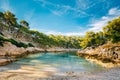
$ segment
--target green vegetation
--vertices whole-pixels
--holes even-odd
[[[103,28],[105,37],[107,38],[107,40],[114,42],[112,43],[119,42],[120,40],[120,17],[116,19],[115,19],[112,21],[108,23],[108,25]]]
[[[23,48],[31,47],[35,47],[30,43],[26,44],[22,42],[18,42],[15,40],[11,38],[6,38],[0,35],[0,46],[4,46],[3,45],[2,43],[6,41],[7,42],[9,42],[17,46],[18,47],[25,47]]]
[[[25,47],[31,46],[31,47],[35,46],[43,48],[53,48],[57,47],[68,48],[84,48],[92,46],[98,46],[107,43],[109,41],[115,43],[120,41],[120,17],[110,22],[104,28],[103,26],[103,31],[97,32],[98,33],[92,32],[87,32],[84,37],[76,36],[70,36],[56,35],[58,36],[52,35],[47,35],[38,31],[32,30],[30,30],[29,23],[27,21],[23,20],[20,21],[20,23],[18,23],[17,19],[14,14],[8,11],[4,12],[0,12],[0,44],[2,47],[2,42],[5,41],[11,42],[13,44],[19,47]],[[8,36],[6,34],[12,35],[11,36],[11,38],[4,38]],[[27,44],[23,42],[28,42]],[[18,39],[19,41],[19,42],[17,41]]]
[[[99,32],[95,33],[93,32],[87,32],[83,39],[83,40],[80,45],[84,48],[91,46],[97,46],[107,43],[109,41],[113,43],[116,43],[120,41],[120,16],[119,18],[115,19],[110,22],[108,22],[108,24],[104,27],[103,28],[103,32]]]

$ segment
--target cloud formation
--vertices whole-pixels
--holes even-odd
[[[84,32],[67,32],[63,33],[63,32],[51,31],[46,31],[45,34],[50,35],[50,34],[59,35],[72,36],[81,36],[79,35],[83,36],[85,34],[85,30]]]
[[[120,9],[116,7],[109,9],[108,14],[105,16],[103,16],[99,19],[93,19],[92,21],[88,26],[92,27],[85,30],[82,32],[69,32],[65,33],[52,31],[49,31],[45,34],[56,34],[57,36],[57,34],[70,36],[71,34],[73,36],[78,35],[82,35],[80,36],[85,35],[85,32],[90,31],[98,32],[103,30],[102,29],[102,28],[107,25],[108,22],[111,21],[116,18],[120,16]]]
[[[120,15],[120,8],[119,10],[116,6],[115,8],[111,8],[108,12],[109,13],[105,16],[103,16],[98,20],[94,19],[96,20],[92,20],[94,21],[92,22],[88,25],[92,27],[93,28],[89,28],[88,31],[94,31],[95,32],[102,31],[102,29],[106,24],[107,26],[107,23],[115,18],[119,17]]]
[[[46,8],[50,10],[52,14],[53,13],[55,15],[60,16],[64,14],[68,14],[66,13],[70,14],[68,13],[71,12],[73,13],[71,14],[78,15],[78,17],[89,16],[91,16],[85,12],[85,11],[81,9],[76,6],[74,7],[75,6],[65,5],[62,4],[62,5],[50,2],[46,0],[33,0],[35,1],[39,1],[41,4],[41,6]],[[75,2],[77,3],[81,4],[79,2]],[[76,1],[78,0],[74,0]],[[78,4],[76,4],[76,5],[77,5]],[[52,8],[51,9],[51,7],[52,7]]]

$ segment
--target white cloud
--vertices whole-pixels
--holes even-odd
[[[65,14],[69,14],[75,16],[73,17],[78,17],[83,18],[84,17],[93,16],[94,14],[88,12],[87,10],[92,9],[90,8],[94,8],[98,5],[102,4],[103,5],[107,5],[105,6],[101,6],[101,11],[108,9],[110,4],[109,5],[110,2],[106,0],[96,0],[98,1],[94,0],[72,0],[74,1],[69,0],[69,2],[67,3],[73,3],[74,5],[75,6],[68,5],[70,4],[64,5],[66,4],[59,4],[52,2],[51,2],[47,0],[35,0],[33,1],[39,2],[41,6],[46,8],[50,10],[54,15],[61,16]],[[98,11],[97,13],[99,13]]]
[[[76,7],[80,9],[86,9],[90,6],[88,0],[76,0]]]
[[[55,15],[60,16],[64,15],[63,14],[71,12],[75,17],[75,14],[77,18],[78,17],[90,16],[93,14],[88,14],[84,11],[87,9],[92,9],[90,8],[94,7],[100,3],[107,4],[108,6],[104,7],[105,9],[106,10],[109,6],[108,2],[109,1],[103,0],[102,1],[100,0],[98,2],[94,2],[94,1],[90,3],[89,2],[88,0],[76,0],[76,5],[77,6],[73,7],[69,5],[62,5],[53,3],[46,0],[36,0],[34,1],[39,1],[41,3],[42,7],[44,7],[50,10],[52,14],[53,13]],[[120,9],[116,7],[114,8],[112,8],[109,10],[107,15],[103,16],[99,19],[93,19],[88,26],[92,27],[85,30],[86,31],[78,32],[68,32],[64,33],[55,31],[47,30],[49,31],[41,31],[47,34],[62,35],[68,35],[66,36],[75,35],[85,35],[85,32],[90,31],[99,32],[97,31],[102,31],[102,29],[106,24],[107,26],[108,21],[114,20],[113,19],[118,17],[119,15],[120,17]],[[104,10],[104,9],[100,9],[103,10]]]
[[[109,18],[107,16],[103,16],[102,19],[105,20]]]
[[[102,31],[102,27],[104,27],[106,25],[109,20],[112,20],[110,18],[106,17],[102,17],[101,19],[97,21],[90,24],[91,25],[88,25],[93,27],[87,30],[90,31],[94,31],[95,32]]]
[[[108,21],[110,21],[114,19],[115,18],[116,18],[120,16],[120,9],[116,8],[111,8],[108,12],[108,14],[107,15],[102,17],[98,20],[93,21],[95,20],[93,20],[89,25],[90,26],[93,28],[89,28],[88,31],[94,31],[95,32],[102,31],[102,29],[106,24],[107,26]]]
[[[96,6],[96,5],[100,4],[104,4],[108,6],[109,4],[108,5],[109,1],[105,0],[96,0],[98,1],[94,0],[75,0],[76,7],[83,10],[86,10]],[[105,6],[104,9],[106,8]]]
[[[52,10],[50,10],[54,15],[60,16],[64,13],[63,12]]]
[[[8,0],[4,0],[2,1],[1,1],[0,5],[0,9],[4,10],[2,11],[7,11],[8,10],[12,12],[13,13],[15,13],[14,9],[10,6],[10,4]]]
[[[81,36],[85,35],[85,32],[69,32],[67,33],[63,33],[63,35],[70,36]]]
[[[117,8],[111,8],[109,11],[109,15],[119,15],[120,14],[120,10]]]
[[[77,15],[79,16],[77,17],[89,16],[85,11],[80,9],[76,7],[73,7],[69,5],[62,5],[50,2],[46,0],[33,0],[35,1],[39,1],[41,4],[41,6],[46,8],[50,10],[52,14],[53,13],[55,15],[60,16],[66,13],[69,13],[69,11],[72,11],[72,14]],[[49,8],[52,7],[54,8]]]
[[[52,31],[48,30],[49,31],[43,31],[45,34],[50,35],[50,34],[59,35],[72,36],[82,36],[86,33],[84,32],[67,32],[63,33],[63,32]]]
[[[59,35],[63,34],[60,32],[52,31],[48,31],[44,33],[49,35],[50,34]]]

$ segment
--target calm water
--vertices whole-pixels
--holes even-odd
[[[83,58],[76,56],[77,55],[73,52],[69,52],[67,53],[65,52],[61,53],[57,53],[47,52],[49,53],[44,53],[29,55],[29,56],[18,61],[13,63],[6,66],[4,66],[0,67],[1,72],[2,71],[7,70],[15,70],[19,69],[23,66],[29,66],[33,68],[41,71],[42,70],[50,71],[51,70],[57,71],[58,73],[73,72],[79,73],[82,72],[91,72],[96,71],[103,70],[103,67],[100,66],[95,64],[88,61]]]

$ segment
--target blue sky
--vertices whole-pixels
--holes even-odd
[[[18,19],[19,20],[23,19],[29,22],[30,26],[31,29],[38,30],[47,34],[54,34],[71,35],[83,35],[88,31],[95,31],[93,32],[101,31],[103,26],[105,26],[107,23],[109,21],[120,16],[120,0],[0,0],[0,11],[4,11],[8,10],[14,13]]]

